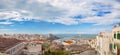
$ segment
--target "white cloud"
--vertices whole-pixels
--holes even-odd
[[[17,30],[15,29],[4,29],[6,28],[2,29],[4,28],[0,29],[2,31],[14,30]]]
[[[66,33],[67,34],[98,34],[100,32],[111,32],[112,30],[111,29],[113,28],[109,27],[103,27],[99,28],[93,27],[95,28],[88,28],[85,30],[78,30],[80,29],[72,30],[68,30],[65,32],[59,32],[62,34]],[[89,30],[89,31],[88,32],[88,30]],[[59,34],[59,33],[58,32],[58,34]]]
[[[37,20],[38,21],[42,20],[43,21],[50,22],[59,23],[67,25],[71,25],[85,23],[93,23],[95,25],[106,25],[120,22],[120,13],[119,15],[120,11],[120,2],[118,2],[115,0],[91,0],[93,1],[89,0],[1,0],[0,5],[0,20],[21,21]],[[112,12],[108,14],[104,14],[103,16],[97,16],[98,12],[100,12],[100,11],[104,12],[108,11]],[[81,15],[86,17],[80,19],[79,17],[79,19],[73,18],[70,16],[75,16],[77,15]],[[93,11],[92,9],[96,9],[98,11]],[[3,23],[4,25],[3,21],[1,24]]]
[[[13,29],[5,28],[0,28],[0,34],[7,33],[12,34],[14,30],[15,32],[16,30],[17,29]]]
[[[94,23],[94,25],[106,25],[110,24],[119,23],[120,21],[120,16],[119,18],[120,14],[119,13],[120,11],[115,10],[113,11],[111,12],[113,13],[105,15],[101,17],[96,16],[90,17],[85,18],[80,20],[80,22],[85,23]]]
[[[6,25],[11,24],[12,24],[12,22],[0,22],[0,24],[8,24]]]
[[[77,20],[72,18],[68,18],[56,17],[58,18],[44,20],[45,21],[50,22],[59,23],[67,25],[71,25],[78,24]]]
[[[54,22],[59,23],[66,24],[64,25],[69,25],[78,24],[77,20],[72,18],[61,18],[57,19],[54,19]]]

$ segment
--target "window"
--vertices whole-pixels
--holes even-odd
[[[114,34],[114,38],[116,38],[116,34]]]
[[[118,33],[117,38],[118,39],[120,39],[120,33]]]
[[[109,49],[112,50],[112,45],[114,44],[109,44]]]
[[[114,44],[114,48],[115,50],[117,46],[115,45],[117,44]]]

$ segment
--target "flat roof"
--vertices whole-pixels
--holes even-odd
[[[34,46],[29,46],[28,49],[29,52],[38,52],[42,50],[42,49],[41,45],[38,45]]]

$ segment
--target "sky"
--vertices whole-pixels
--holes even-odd
[[[12,34],[15,33],[20,33],[20,34],[24,33],[29,34],[46,34],[50,33],[55,34],[96,34],[100,32],[109,32],[112,30],[113,26],[119,23],[120,21],[120,0],[0,0],[0,32],[1,34],[6,33]]]

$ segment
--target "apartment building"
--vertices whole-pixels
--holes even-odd
[[[0,52],[9,54],[10,55],[19,55],[24,47],[25,45],[25,43],[21,42],[21,41],[14,38],[0,38]]]
[[[118,26],[114,26],[114,29],[113,27],[112,32],[114,36],[114,50],[116,54],[116,55],[120,55],[120,25],[116,25]]]
[[[120,25],[116,25],[118,26],[114,26],[114,28],[113,28],[111,33],[105,32],[101,32],[96,38],[96,47],[95,48],[99,55],[120,55]]]
[[[2,53],[0,51],[0,55],[8,55],[10,54]]]
[[[96,37],[94,38],[89,40],[88,44],[89,44],[91,48],[95,48],[96,46]]]
[[[96,38],[96,45],[95,50],[97,51],[98,55],[113,55],[112,49],[113,50],[112,48],[114,47],[112,46],[114,42],[113,41],[113,34],[111,33],[105,32],[101,32]]]
[[[41,44],[33,43],[29,43],[29,44],[26,48],[28,49],[24,49],[23,52],[24,55],[37,55],[42,54],[42,45]]]

